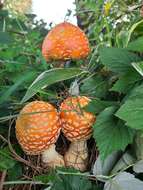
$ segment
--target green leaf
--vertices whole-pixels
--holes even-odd
[[[127,49],[132,51],[139,52],[143,52],[143,37],[139,37],[139,38],[133,41],[128,44]]]
[[[5,149],[1,150],[0,151],[0,171],[6,170],[14,167],[17,162],[10,156],[10,153],[6,147]]]
[[[131,100],[138,99],[142,99],[143,97],[143,82],[142,84],[134,87],[128,94],[125,98],[127,99],[125,100],[129,99]]]
[[[11,36],[10,37],[9,33],[5,32],[1,32],[0,30],[0,44],[8,44],[12,42],[13,40]]]
[[[109,101],[104,101],[99,99],[95,99],[95,100],[90,101],[88,105],[83,108],[88,112],[90,112],[94,114],[97,114],[104,110],[106,108],[114,105],[118,105],[116,104],[118,103]]]
[[[79,176],[69,175],[61,175],[63,176],[59,175],[61,176],[56,180],[56,182],[53,186],[52,190],[60,190],[58,189],[67,190],[92,190],[92,185],[91,183],[87,178]]]
[[[138,99],[130,100],[130,99],[125,102],[116,113],[116,116],[121,119],[125,121],[127,126],[132,128],[135,129],[143,129],[143,100],[139,98]]]
[[[142,29],[143,24],[143,20],[140,20],[140,21],[132,25],[132,26],[128,32],[128,37],[126,39],[126,47],[127,47],[132,35],[134,31],[138,29],[140,26]]]
[[[135,82],[136,82],[142,79],[142,77],[135,71],[134,70],[130,70],[130,71],[124,74],[119,76],[119,78],[110,90],[112,91],[116,91],[122,93],[126,93],[134,86]]]
[[[23,83],[32,79],[36,76],[36,72],[32,71],[29,72],[25,74],[26,75],[20,76],[17,80],[17,82],[13,85],[6,91],[1,95],[0,99],[0,103],[2,103],[7,100],[8,100],[8,99],[12,94],[13,93],[18,89],[18,87],[22,85]]]
[[[45,183],[46,184],[49,182],[54,182],[56,179],[56,175],[53,171],[53,173],[49,172],[48,174],[44,174],[36,176],[33,177],[33,180]]]
[[[16,163],[13,168],[8,169],[7,174],[8,172],[8,181],[11,181],[18,180],[20,176],[21,177],[23,175],[22,170],[22,165],[20,163]]]
[[[108,107],[97,116],[97,119],[94,125],[93,124],[94,132],[94,137],[96,141],[100,154],[102,160],[103,160],[114,151],[120,150],[124,150],[128,144],[129,144],[132,142],[134,134],[132,130],[124,125],[123,122],[117,120],[119,119],[115,118],[114,113],[116,109],[116,107]]]
[[[95,76],[93,77],[88,79],[84,81],[84,83],[82,84],[80,89],[82,94],[85,94],[91,96],[95,96],[99,98],[102,98],[106,96],[108,88],[108,81],[104,79],[100,76]]]
[[[63,68],[59,68],[57,69],[52,69],[44,72],[39,75],[31,85],[28,89],[25,95],[22,100],[22,103],[28,100],[38,92],[42,89],[48,86],[58,82],[72,78],[82,74],[83,73],[87,72],[77,68],[66,68],[68,69]]]
[[[141,61],[136,63],[134,62],[133,61],[132,65],[138,73],[142,76],[143,76],[143,61]]]
[[[117,48],[101,48],[99,52],[100,58],[103,65],[104,65],[112,71],[114,72],[121,73],[127,72],[132,69],[131,63],[133,62],[137,62],[140,61],[140,58],[136,55],[135,54],[130,52],[125,49]]]
[[[135,176],[129,173],[125,172],[122,172],[120,173],[112,179],[111,179],[105,183],[104,190],[142,190],[143,188],[143,182],[140,180],[136,178],[135,177]]]

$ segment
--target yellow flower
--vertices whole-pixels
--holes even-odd
[[[105,16],[108,16],[112,5],[112,3],[108,2],[106,2],[104,6],[104,12]]]

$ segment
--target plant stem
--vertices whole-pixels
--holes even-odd
[[[0,190],[3,190],[3,186],[5,182],[4,182],[7,174],[7,170],[4,170],[2,173],[1,179],[0,182]]]

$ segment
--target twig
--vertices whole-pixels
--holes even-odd
[[[8,143],[7,139],[5,138],[1,135],[0,134],[0,138],[5,142]]]
[[[9,182],[4,182],[3,185],[8,185],[21,184],[29,184],[42,185],[49,185],[39,181],[7,181]],[[2,189],[1,188],[1,190],[2,190]]]
[[[4,170],[2,173],[2,174],[0,182],[0,190],[3,190],[3,187],[5,182],[4,182],[7,174],[7,170]]]

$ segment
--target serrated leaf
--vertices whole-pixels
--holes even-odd
[[[53,173],[50,173],[36,176],[33,177],[33,180],[42,182],[43,183],[47,184],[48,182],[52,182],[56,179],[56,175],[53,171]]]
[[[67,190],[91,190],[93,189],[92,186],[91,182],[86,178],[85,177],[70,175],[66,176],[68,175],[63,175],[58,178],[57,179],[55,184],[53,185],[52,190],[60,190],[58,189]]]
[[[128,50],[139,52],[143,52],[143,37],[139,37],[139,38],[129,43],[127,47]]]
[[[88,112],[90,112],[94,114],[97,114],[104,110],[106,108],[112,106],[117,105],[117,102],[108,101],[104,101],[99,99],[95,99],[95,100],[90,101],[88,105],[83,108]]]
[[[66,68],[68,69],[63,68],[59,68],[57,69],[52,69],[44,72],[38,76],[28,89],[25,95],[22,100],[22,103],[28,100],[33,96],[40,90],[48,86],[61,81],[65,80],[70,79],[79,75],[85,72],[87,72],[77,68]]]
[[[128,144],[129,144],[132,142],[134,134],[132,130],[124,125],[122,122],[117,120],[117,118],[115,118],[114,113],[116,109],[116,107],[108,107],[97,116],[97,119],[94,125],[93,124],[94,132],[94,137],[96,141],[100,154],[102,160],[103,160],[114,151],[120,150],[124,150]]]
[[[142,99],[138,98],[139,99],[130,100],[130,99],[125,102],[116,113],[116,116],[121,119],[125,121],[127,126],[132,128],[135,129],[143,129],[143,103]]]
[[[126,93],[134,86],[135,82],[136,82],[142,79],[142,78],[136,71],[132,70],[130,70],[130,71],[124,74],[119,76],[119,78],[110,90],[115,91],[122,93]]]
[[[134,62],[133,61],[132,65],[138,73],[142,76],[143,76],[143,61],[139,62],[136,63]]]
[[[125,49],[119,48],[101,48],[99,52],[100,57],[102,64],[106,66],[109,69],[114,72],[121,73],[127,72],[132,69],[131,63],[133,62],[137,62],[140,61],[140,58],[136,55],[135,54],[130,52]]]
[[[104,190],[142,190],[143,188],[143,182],[140,180],[136,178],[135,177],[135,176],[129,173],[125,172],[122,172],[117,175],[117,176],[110,180],[105,183]]]
[[[141,160],[136,163],[135,164],[133,167],[134,172],[139,173],[143,173],[143,160]]]

